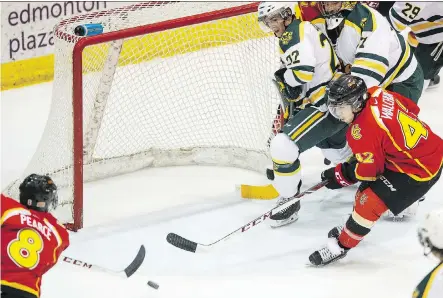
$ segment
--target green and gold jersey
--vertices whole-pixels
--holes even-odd
[[[353,9],[345,18],[343,27],[337,39],[335,46],[336,53],[338,57],[350,72],[354,75],[362,78],[368,87],[379,86],[385,88],[393,83],[399,83],[408,79],[414,72],[417,67],[417,62],[404,38],[396,32],[392,30],[390,24],[380,13],[364,4],[357,3]],[[327,35],[325,18],[317,18],[311,22]]]
[[[410,27],[419,43],[430,44],[438,43],[443,41],[443,3],[439,2],[425,2],[396,2],[389,12],[389,20],[393,28],[399,32],[403,30],[407,27]]]
[[[339,66],[339,62],[327,37],[311,24],[308,22],[302,22],[298,20],[294,20],[279,39],[279,43],[281,51],[281,59],[287,69],[285,76],[285,81],[293,87],[303,85],[303,94],[305,98],[304,104],[312,104],[316,106],[326,108],[325,103],[326,85],[333,77]]]
[[[425,277],[418,285],[413,293],[412,298],[443,298],[443,262],[442,262],[437,266],[428,274]]]

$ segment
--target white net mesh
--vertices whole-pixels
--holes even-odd
[[[31,162],[22,177],[8,187],[8,193],[17,198],[18,184],[24,176],[34,172],[49,174],[61,189],[60,198],[61,208],[57,209],[56,215],[62,220],[70,221],[73,196],[73,100],[80,100],[73,97],[73,47],[82,37],[73,36],[74,29],[78,24],[101,23],[104,27],[104,32],[118,31],[122,33],[120,39],[87,47],[83,50],[83,117],[75,126],[83,126],[83,182],[116,175],[147,167],[196,164],[230,166],[262,171],[268,161],[267,144],[278,103],[278,96],[270,80],[274,71],[279,68],[279,57],[276,38],[266,35],[259,29],[255,10],[245,14],[133,37],[126,39],[124,29],[146,25],[207,12],[218,18],[217,10],[241,6],[245,4],[228,2],[166,3],[148,3],[69,19],[56,26],[55,75],[52,106],[43,137]]]

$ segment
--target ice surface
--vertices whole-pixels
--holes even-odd
[[[71,235],[71,245],[65,254],[85,261],[119,270],[129,263],[134,256],[140,244],[145,244],[147,251],[145,262],[136,274],[128,280],[104,274],[91,272],[62,263],[57,264],[43,279],[42,298],[115,297],[193,297],[320,297],[324,298],[409,297],[419,281],[435,264],[424,257],[416,236],[417,223],[427,211],[443,207],[443,186],[440,180],[428,194],[426,201],[420,206],[417,218],[409,222],[397,223],[380,221],[359,247],[351,251],[346,258],[326,268],[313,268],[306,266],[309,254],[324,244],[330,228],[343,222],[352,210],[355,187],[335,192],[323,190],[303,199],[300,219],[297,223],[278,229],[272,229],[265,223],[225,243],[221,248],[206,254],[193,254],[182,251],[168,244],[165,239],[170,231],[202,243],[210,243],[273,207],[274,201],[248,201],[240,199],[234,192],[234,185],[241,183],[266,183],[264,175],[232,168],[194,167],[150,169],[91,183],[85,185],[85,229]],[[51,82],[20,89],[1,92],[1,188],[21,174],[35,150],[44,128],[50,105]],[[434,131],[443,137],[443,125],[441,95],[443,86],[427,92],[420,101],[421,119],[428,123]],[[305,187],[315,184],[323,167],[321,152],[315,148],[301,156]],[[161,285],[158,291],[146,284],[149,279]]]

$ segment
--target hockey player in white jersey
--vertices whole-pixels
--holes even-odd
[[[429,272],[417,286],[412,296],[414,298],[439,298],[443,297],[443,209],[433,211],[427,215],[425,219],[419,227],[418,232],[418,237],[421,244],[425,249],[424,255],[428,255],[431,254],[439,260],[439,264],[430,272]]]
[[[258,18],[260,25],[265,32],[273,32],[278,39],[281,52],[282,68],[276,71],[274,75],[282,95],[285,117],[284,123],[270,143],[270,152],[273,163],[272,179],[274,187],[281,196],[277,204],[282,204],[294,196],[298,194],[301,184],[299,154],[310,148],[316,146],[321,148],[326,158],[334,163],[340,163],[352,157],[352,152],[347,144],[345,134],[347,125],[339,121],[329,114],[325,102],[326,86],[336,73],[339,67],[339,62],[327,37],[311,24],[298,20],[295,16],[290,4],[278,2],[261,2],[258,9]],[[271,217],[271,226],[276,227],[290,223],[298,219],[298,212],[300,208],[300,201]],[[288,108],[292,105],[293,109]]]
[[[342,64],[342,71],[362,78],[368,87],[379,86],[390,91],[396,92],[418,103],[423,87],[423,73],[421,68],[413,54],[409,45],[401,35],[391,29],[389,22],[380,13],[364,4],[353,2],[320,2],[319,7],[322,17],[313,20],[312,23],[328,36],[331,41],[335,46],[336,53]]]
[[[418,43],[414,52],[416,58],[420,64],[423,70],[425,83],[424,84],[424,90],[428,85],[436,86],[441,78],[437,75],[443,66],[443,3],[439,2],[396,2],[389,12],[389,20],[393,28],[399,32],[405,29],[406,27],[410,27],[411,31],[409,35],[416,39]]]

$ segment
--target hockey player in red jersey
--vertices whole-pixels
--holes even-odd
[[[344,227],[335,227],[328,234],[328,245],[310,255],[309,260],[314,265],[325,265],[344,257],[350,249],[356,246],[369,232],[381,215],[389,209],[395,216],[425,195],[438,180],[441,174],[443,159],[443,140],[433,132],[429,126],[417,117],[420,109],[414,102],[396,93],[387,91],[379,87],[366,88],[365,82],[361,78],[351,75],[344,75],[328,84],[328,109],[335,117],[349,124],[347,140],[356,158],[354,162],[345,162],[322,172],[322,180],[328,180],[327,189],[337,189],[361,182],[355,197],[354,209]]]
[[[20,203],[2,194],[1,201],[1,297],[14,298],[36,298],[40,297],[41,282],[43,274],[53,267],[61,254],[69,245],[69,235],[66,229],[48,212],[50,207],[56,207],[58,201],[57,188],[50,177],[32,174],[20,184]]]

